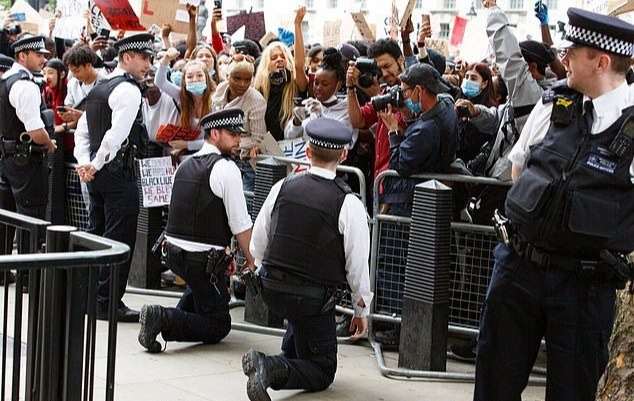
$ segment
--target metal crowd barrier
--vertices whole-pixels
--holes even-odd
[[[28,254],[11,254],[0,256],[0,274],[13,269],[17,271],[13,314],[8,313],[10,285],[4,285],[2,343],[2,374],[0,378],[0,401],[4,401],[8,394],[13,401],[21,399],[29,401],[60,400],[69,401],[93,399],[95,372],[97,270],[101,267],[110,267],[112,284],[110,297],[115,297],[118,277],[118,266],[126,261],[129,256],[129,248],[124,244],[78,231],[71,226],[49,226],[48,222],[20,215],[0,209],[0,228],[15,227],[19,232],[28,233],[30,246]],[[109,323],[105,394],[105,400],[114,400],[115,357],[116,353],[116,303],[111,303],[109,313]],[[24,355],[23,332],[24,308],[22,285],[23,276],[28,272],[28,313],[26,319],[26,355]],[[9,323],[13,325],[13,351],[11,357],[7,358]],[[47,253],[35,253],[45,232]],[[7,363],[12,359],[12,368],[7,370]],[[7,390],[7,379],[12,383]],[[24,359],[27,365],[22,369]]]

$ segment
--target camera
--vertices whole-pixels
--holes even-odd
[[[457,106],[456,110],[458,117],[462,118],[466,118],[468,119],[472,117],[471,113],[467,105],[460,105],[458,106]]]
[[[6,31],[8,35],[18,35],[23,32],[22,31],[21,26],[17,24],[15,24],[7,27]]]
[[[475,176],[481,176],[485,175],[486,164],[489,157],[491,153],[493,145],[493,141],[488,141],[481,146],[480,153],[467,163],[466,166],[472,173]]]
[[[356,67],[361,73],[359,79],[359,85],[364,88],[369,88],[373,83],[374,77],[380,78],[382,75],[381,71],[377,65],[376,60],[368,58],[363,57],[359,57],[356,61]]]
[[[396,85],[389,88],[384,94],[375,96],[371,98],[372,105],[375,111],[380,111],[385,109],[391,104],[395,108],[402,108],[404,105],[404,94],[400,86]]]
[[[214,0],[214,8],[217,9],[221,9],[222,7],[222,0]]]
[[[106,38],[107,40],[110,36],[110,30],[105,28],[100,28],[98,31],[98,35]]]

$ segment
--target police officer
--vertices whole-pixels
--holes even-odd
[[[531,149],[521,174],[508,194],[505,208],[509,223],[500,216],[497,226],[503,242],[495,249],[495,267],[486,298],[477,350],[475,400],[520,400],[542,340],[546,339],[548,359],[546,399],[562,401],[594,401],[598,381],[608,362],[608,344],[614,320],[615,288],[623,288],[632,271],[623,255],[634,250],[634,91],[627,85],[626,76],[634,50],[634,26],[619,19],[570,7],[566,39],[571,42],[562,61],[567,71],[567,84],[559,84],[548,108],[543,105],[532,112],[550,112],[550,122],[543,128],[545,135]],[[521,134],[539,137],[539,125],[528,125],[531,131]]]
[[[145,138],[147,142],[147,134],[141,122],[141,92],[137,83],[143,80],[151,66],[150,59],[153,54],[153,36],[149,34],[138,34],[120,40],[114,44],[119,56],[119,65],[103,82],[93,88],[86,99],[86,111],[79,120],[75,135],[75,146],[74,155],[78,162],[77,172],[82,182],[87,182],[90,196],[89,232],[126,243],[131,248],[130,255],[134,252],[139,204],[139,195],[134,170],[133,142],[140,146]],[[118,321],[138,322],[138,312],[128,308],[121,300],[125,291],[131,260],[119,269],[118,299],[109,300],[110,273],[108,268],[102,268],[99,275],[97,318],[106,320],[109,301],[118,302]]]
[[[48,200],[48,172],[47,155],[52,154],[56,148],[55,141],[50,139],[54,122],[52,118],[52,112],[45,110],[40,90],[33,78],[33,73],[40,72],[46,60],[44,55],[49,53],[45,48],[43,36],[29,36],[14,42],[12,46],[17,61],[5,56],[0,57],[1,70],[5,71],[0,82],[0,151],[2,156],[0,160],[0,208],[42,219],[46,218],[46,207]],[[0,253],[6,254],[11,253],[13,240],[14,230],[8,229],[0,231]],[[20,252],[26,252],[27,243],[20,244]],[[8,273],[6,281],[12,281],[12,277]]]
[[[269,356],[251,349],[242,358],[243,373],[248,376],[247,393],[251,401],[271,400],[265,389],[304,389],[310,391],[323,391],[332,383],[337,368],[335,322],[336,286],[347,280],[352,290],[354,313],[350,327],[353,342],[358,340],[366,331],[369,308],[373,295],[370,291],[368,263],[369,245],[369,233],[364,205],[335,174],[338,163],[345,159],[347,152],[343,147],[351,141],[352,131],[342,123],[333,119],[321,118],[309,122],[304,129],[310,140],[306,153],[312,164],[308,173],[288,178],[274,185],[255,222],[251,251],[257,262],[261,261],[259,270],[263,299],[271,310],[289,320],[282,344],[283,353],[278,356]]]
[[[4,74],[5,72],[9,71],[12,67],[15,61],[14,59],[7,56],[3,54],[0,54],[0,79]]]
[[[138,337],[139,343],[152,353],[162,352],[162,348],[156,337],[160,332],[165,341],[183,341],[213,344],[222,340],[231,330],[231,319],[228,305],[230,298],[223,274],[230,275],[236,272],[235,261],[230,263],[222,260],[234,234],[246,260],[244,268],[254,269],[254,262],[249,249],[252,230],[252,222],[247,210],[240,170],[230,157],[236,156],[239,149],[240,135],[246,131],[243,127],[244,112],[237,108],[230,108],[203,116],[200,123],[205,131],[205,141],[201,150],[180,165],[175,175],[164,247],[167,265],[187,282],[187,287],[176,308],[165,308],[158,305],[143,305],[140,318],[141,326]],[[214,275],[208,272],[208,268],[214,268],[209,261],[220,260],[221,270]]]

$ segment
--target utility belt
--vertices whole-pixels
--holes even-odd
[[[598,259],[581,259],[545,251],[528,242],[522,241],[515,231],[511,222],[496,209],[492,220],[497,238],[508,247],[512,247],[520,256],[545,269],[552,268],[568,271],[603,282],[614,283],[618,288],[623,289],[628,281],[632,281],[633,286],[629,289],[634,290],[634,266],[627,259],[625,255],[604,249],[599,252]]]
[[[47,146],[35,144],[29,134],[25,132],[21,134],[17,140],[10,140],[0,136],[0,152],[3,157],[12,158],[15,164],[22,167],[27,165],[31,162],[38,163],[43,161],[47,155]]]
[[[197,252],[187,251],[165,240],[162,245],[162,256],[165,258],[175,257],[185,263],[204,266],[206,273],[210,274],[210,281],[213,285],[219,280],[223,278],[227,269],[234,260],[234,253],[227,254],[224,249],[210,249],[209,251]]]
[[[114,158],[105,164],[105,168],[112,174],[123,173],[130,174],[136,177],[134,146],[131,145],[129,140],[126,138],[121,147],[117,152]]]
[[[261,269],[265,276],[260,275],[260,284],[262,288],[272,291],[288,294],[297,295],[324,301],[324,305],[321,311],[322,314],[326,314],[335,308],[335,307],[341,300],[345,294],[345,291],[336,288],[309,282],[297,276],[283,272],[281,270],[264,265]]]

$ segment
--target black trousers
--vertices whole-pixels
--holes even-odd
[[[546,341],[548,361],[546,399],[556,401],[594,401],[598,382],[608,362],[608,346],[614,319],[616,289],[590,278],[579,277],[579,274],[555,268],[544,269],[520,256],[513,250],[501,244],[495,248],[495,265],[481,320],[477,349],[475,393],[474,401],[520,401],[543,337]]]
[[[130,259],[119,268],[119,284],[117,301],[122,306],[121,300],[124,295],[130,268],[131,260],[135,248],[137,224],[139,209],[139,194],[137,182],[132,173],[111,173],[105,166],[96,173],[94,180],[88,183],[88,188],[90,199],[89,221],[88,232],[127,244],[130,248]],[[102,266],[99,273],[99,286],[97,295],[98,309],[107,310],[109,301],[110,269]]]
[[[7,157],[3,156],[0,160],[0,208],[28,216],[42,219],[46,219],[46,208],[48,200],[48,176],[49,170],[46,158],[38,162],[31,161],[27,166],[17,166],[12,156]],[[0,254],[11,254],[15,229],[3,226],[0,230]],[[25,237],[18,248],[20,253],[29,253],[29,245]],[[45,240],[41,237],[40,241]]]
[[[231,329],[231,319],[228,306],[230,298],[225,280],[221,279],[217,281],[215,288],[210,282],[210,274],[206,273],[206,263],[188,261],[183,250],[178,247],[168,243],[166,264],[174,272],[184,279],[187,283],[187,287],[176,308],[166,308],[169,317],[170,327],[162,331],[162,337],[167,341],[194,342],[201,342],[207,344],[213,344],[217,343],[227,336]]]
[[[265,357],[281,359],[289,368],[289,377],[285,384],[274,383],[270,386],[275,390],[284,389],[302,389],[310,391],[321,391],[327,389],[334,380],[337,367],[337,345],[335,315],[334,308],[328,312],[321,314],[326,299],[319,299],[269,290],[263,287],[262,292],[263,300],[272,311],[288,320],[288,326],[282,342],[282,354],[278,356],[269,356]],[[265,268],[261,268],[260,273],[263,277],[267,277]]]

